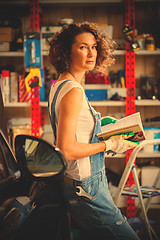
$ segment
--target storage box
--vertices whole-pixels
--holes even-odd
[[[159,167],[153,166],[145,166],[147,167],[142,167],[141,174],[141,185],[144,186],[153,186],[153,184],[155,180],[160,169]],[[156,203],[160,204],[160,196],[155,196],[157,197],[153,197],[151,201],[151,203]],[[157,186],[157,188],[160,188],[160,180]]]
[[[117,46],[116,50],[125,50],[125,45],[126,41],[123,39],[114,39],[115,43],[116,41]]]
[[[41,32],[41,51],[44,53],[48,53],[49,49],[49,43],[48,45],[49,38],[51,38],[54,34],[62,29],[62,26],[56,25],[52,26],[42,26],[41,29],[40,34]]]
[[[102,30],[103,28],[104,33],[105,31],[106,33],[108,36],[108,37],[112,39],[113,37],[113,26],[112,25],[100,24],[99,25]]]
[[[14,39],[14,32],[12,28],[10,27],[0,27],[0,42],[12,42]]]
[[[27,135],[31,135],[31,126],[27,125],[25,126],[16,126],[12,127],[12,142],[14,152],[15,150],[15,139],[17,135],[23,134]]]
[[[39,32],[29,32],[24,35],[24,44],[25,62],[25,67],[41,67],[42,62],[41,61],[41,51],[40,36]]]
[[[18,73],[16,72],[11,72],[10,75],[10,101],[13,102],[18,102]]]
[[[2,91],[3,99],[4,103],[9,103],[10,101],[10,71],[6,70],[2,70]]]
[[[107,100],[108,98],[108,89],[109,85],[103,84],[86,84],[85,87],[85,93],[89,101],[98,101]]]
[[[21,125],[23,126],[13,126],[12,129],[12,141],[13,149],[15,152],[14,143],[15,145],[15,140],[16,136],[22,134],[27,135],[31,135],[32,129],[31,131],[31,126],[29,125],[23,125],[25,126]],[[43,130],[41,126],[39,130],[40,132],[40,137],[42,136],[43,132]]]
[[[107,98],[107,90],[101,89],[86,89],[85,92],[87,97],[89,101],[97,101],[106,100]]]
[[[146,137],[147,140],[152,139],[156,139],[160,138],[160,128],[158,127],[144,127],[144,129]],[[159,144],[151,144],[144,146],[142,151],[147,152],[158,152],[160,150],[159,148]]]
[[[121,87],[117,88],[109,88],[108,91],[108,99],[112,98],[112,95],[113,97],[116,93],[122,98],[126,98],[126,88],[122,88]]]
[[[6,52],[10,51],[10,43],[8,42],[0,42],[0,52]]]

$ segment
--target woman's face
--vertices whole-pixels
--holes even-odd
[[[97,45],[96,40],[93,34],[86,32],[84,33],[78,34],[75,38],[75,40],[73,44],[72,43],[71,54],[71,69],[74,68],[74,70],[81,72],[84,71],[93,70],[95,66],[96,62],[97,54]]]

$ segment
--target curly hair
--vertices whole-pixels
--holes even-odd
[[[49,42],[50,47],[49,54],[51,64],[53,65],[58,73],[62,73],[68,70],[69,70],[71,62],[71,49],[72,45],[74,42],[77,35],[85,32],[93,34],[96,40],[97,44],[97,58],[96,62],[95,69],[99,71],[104,72],[107,66],[111,66],[114,62],[115,60],[113,57],[112,53],[115,49],[115,42],[111,39],[108,36],[103,30],[94,23],[91,23],[86,22],[82,23],[76,23],[68,25],[61,29],[61,31],[60,31],[53,35],[53,36]]]

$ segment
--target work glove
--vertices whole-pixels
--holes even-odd
[[[102,117],[101,120],[101,126],[107,125],[111,123],[114,123],[118,120],[116,118],[109,116],[105,116],[107,117]]]
[[[139,143],[140,142],[134,142],[126,139],[130,137],[131,137],[133,133],[132,132],[130,133],[126,133],[118,135],[113,136],[108,139],[104,141],[106,145],[106,150],[105,150],[108,154],[111,153],[113,154],[111,155],[115,155],[117,153],[122,153],[128,150],[129,149],[136,147]]]
[[[107,140],[103,141],[106,145],[106,150],[104,150],[108,153],[106,154],[110,154],[110,152],[112,156],[117,154],[118,153],[122,153],[139,145],[139,142],[135,142],[128,140],[126,139],[128,139],[134,135],[134,133],[133,132],[129,132],[127,133],[119,134],[111,137]],[[101,118],[101,126],[102,126],[109,124],[114,123],[118,120],[116,118],[109,116]]]

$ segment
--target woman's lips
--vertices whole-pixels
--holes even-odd
[[[86,61],[87,64],[94,64],[94,61]]]

